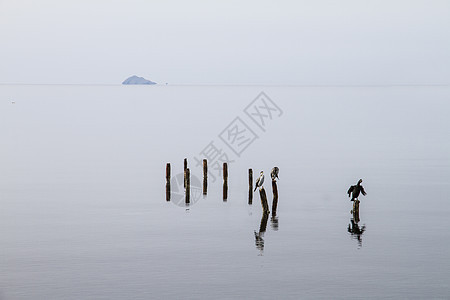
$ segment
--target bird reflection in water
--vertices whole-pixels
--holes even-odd
[[[366,226],[365,225],[361,226],[359,226],[360,219],[359,214],[359,199],[354,202],[353,208],[351,212],[352,213],[352,217],[350,220],[350,224],[348,224],[348,228],[347,229],[348,233],[350,233],[351,237],[357,240],[358,242],[358,248],[362,248],[362,235],[365,231],[366,230]]]

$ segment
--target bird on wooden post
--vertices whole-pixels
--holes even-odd
[[[349,201],[353,201],[358,200],[359,194],[362,193],[365,197],[366,193],[362,185],[361,186],[362,180],[361,178],[356,185],[352,185],[347,192],[349,197],[351,196],[351,200]]]
[[[279,179],[278,177],[279,169],[278,167],[273,167],[271,171],[271,175],[272,181],[276,181],[274,180]]]
[[[254,190],[255,192],[257,188],[261,188],[263,186],[264,180],[264,175],[262,170],[260,173],[260,175],[255,184],[255,188]]]

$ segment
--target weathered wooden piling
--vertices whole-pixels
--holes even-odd
[[[207,160],[205,159],[203,159],[203,195],[207,195]]]
[[[170,183],[171,169],[170,163],[167,163],[166,166],[166,183]]]
[[[190,172],[189,168],[187,168],[185,173],[186,175],[186,186],[185,197],[186,195],[185,203],[188,204],[190,203]]]
[[[186,179],[187,175],[186,177],[187,163],[187,158],[184,158],[184,187],[186,187]]]
[[[263,212],[260,225],[259,233],[264,233],[266,231],[268,219],[269,213],[267,212]]]
[[[356,212],[359,213],[359,205],[360,201],[358,200],[354,200],[353,203],[353,207],[351,211],[350,210],[350,214],[351,212],[352,214]]]
[[[276,216],[276,213],[278,201],[278,195],[277,184],[275,180],[272,180],[272,188],[273,194],[272,211],[272,215],[275,216]]]
[[[223,201],[225,201],[227,200],[228,192],[228,167],[227,163],[223,163]]]
[[[170,178],[171,172],[170,163],[167,163],[166,166],[166,201],[170,201]]]
[[[228,166],[226,162],[224,163],[223,164],[223,177],[224,181],[227,181],[228,179]]]
[[[263,213],[267,213],[271,212],[269,210],[267,199],[266,193],[264,187],[261,187],[259,191],[260,193],[261,202],[263,210]]]
[[[223,185],[223,201],[227,201],[228,193],[228,186],[227,182],[224,182]]]
[[[357,223],[360,221],[359,212],[359,206],[360,202],[359,200],[355,200],[353,204],[353,208],[351,212],[353,215],[354,222]]]
[[[167,183],[166,186],[166,201],[170,201],[171,196],[171,192],[170,183]]]
[[[248,204],[251,205],[252,205],[253,193],[253,173],[252,169],[250,169],[248,170],[249,182],[249,195]]]

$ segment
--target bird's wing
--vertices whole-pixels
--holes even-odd
[[[261,185],[262,186],[264,182],[264,174],[261,178],[260,186]]]
[[[350,196],[350,195],[353,191],[355,187],[356,186],[351,186],[348,191],[347,194],[348,192],[349,198]]]
[[[365,197],[366,193],[363,187],[361,185],[361,192]]]

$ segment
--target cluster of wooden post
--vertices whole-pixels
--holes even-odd
[[[278,201],[278,192],[277,185],[275,180],[272,180],[273,199],[272,206],[272,215],[276,217],[276,213]],[[269,214],[269,208],[268,204],[267,197],[264,187],[261,187],[259,190],[262,207],[265,214]],[[248,171],[249,187],[248,204],[250,205],[252,204],[253,196],[253,171],[254,170],[250,169]]]
[[[186,190],[186,196],[185,201],[186,203],[190,203],[190,172],[188,168],[187,167],[187,160],[185,157],[184,162],[184,186]],[[171,181],[170,183],[171,177],[171,164],[167,162],[166,167],[166,201],[170,201],[171,197]]]
[[[188,167],[188,163],[187,158],[184,158],[184,176],[183,185],[185,189],[185,203],[188,204],[190,203],[190,170]],[[170,185],[171,175],[171,167],[170,163],[166,163],[166,201],[170,201],[171,195],[171,189]],[[223,163],[223,175],[224,179],[223,192],[223,196],[224,202],[227,198],[228,184],[228,168],[227,163]],[[207,183],[208,174],[207,159],[203,159],[203,195],[207,195],[207,191],[208,181]]]
[[[263,214],[260,227],[260,232],[265,232],[269,213],[270,213],[266,193],[263,186],[259,190],[262,208],[263,208]],[[187,163],[187,157],[184,160],[184,176],[185,198],[185,203],[190,204],[190,170]],[[228,197],[228,167],[227,163],[223,163],[223,201],[226,201]],[[272,180],[273,201],[272,204],[272,217],[275,218],[277,209],[278,199],[278,192],[276,180]],[[170,163],[166,163],[166,201],[170,201],[171,197],[171,188],[170,184],[171,174],[171,167]],[[253,198],[253,169],[248,170],[249,187],[248,204],[251,205]],[[207,195],[207,176],[208,172],[207,167],[207,160],[203,158],[203,195]],[[360,219],[359,214],[359,207],[360,201],[356,199],[353,204],[353,208],[351,212],[353,215],[354,222],[358,223]]]
[[[185,199],[185,203],[188,204],[190,203],[190,170],[188,167],[187,157],[184,160],[184,177]],[[223,164],[223,201],[227,201],[228,195],[228,165],[225,161]],[[170,163],[166,163],[166,201],[170,201],[171,197],[171,189],[170,185],[171,173],[171,167]],[[278,199],[278,193],[276,181],[272,180],[273,199],[272,206],[272,215],[275,216],[276,214]],[[269,214],[269,208],[268,204],[267,197],[264,187],[261,187],[259,190],[261,202],[264,214]],[[203,195],[207,195],[207,176],[208,172],[207,167],[207,160],[203,158]],[[248,204],[252,205],[253,195],[253,170],[249,168],[248,172],[249,180],[249,195]],[[359,214],[359,204],[357,210]],[[355,206],[354,207],[354,211],[356,211]]]

